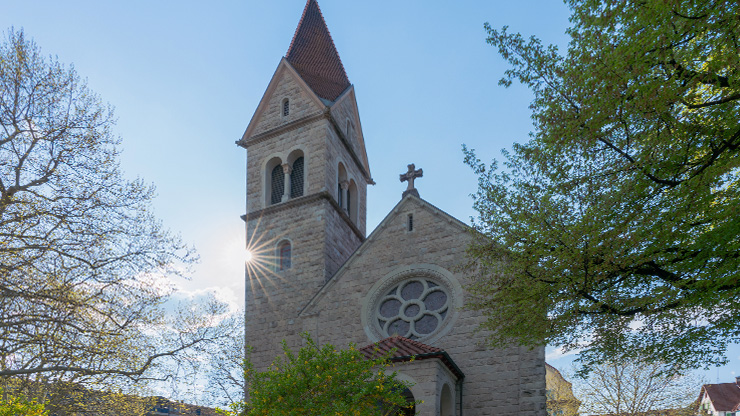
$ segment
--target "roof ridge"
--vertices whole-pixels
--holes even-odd
[[[442,351],[440,348],[425,344],[419,341],[404,337],[400,335],[393,335],[382,340],[378,343],[386,341],[390,343],[390,339],[395,338],[397,338],[404,342],[406,342],[421,348],[429,349],[433,350]]]
[[[286,57],[289,55],[294,45],[299,31],[305,18],[308,9],[309,3],[312,0],[307,0],[307,1],[298,24],[294,33],[294,35],[291,40],[291,42],[287,52],[286,53]],[[318,4],[317,2],[317,6],[318,8]],[[320,7],[319,9],[319,13],[320,11]],[[323,15],[322,13],[322,17],[323,19]]]

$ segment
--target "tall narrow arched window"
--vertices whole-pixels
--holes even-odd
[[[292,169],[290,176],[290,197],[293,198],[303,196],[304,190],[304,157],[299,157],[293,162]]]
[[[283,169],[281,165],[277,165],[272,169],[271,176],[271,195],[270,204],[276,204],[281,202],[284,191],[284,176]]]
[[[290,105],[289,100],[290,99],[286,98],[282,101],[282,116],[284,117],[289,115],[290,111]]]
[[[338,164],[337,177],[337,195],[336,200],[340,208],[345,209],[346,199],[347,174],[346,170],[343,164],[341,162]]]
[[[278,259],[277,266],[278,270],[283,271],[291,268],[292,262],[292,250],[290,242],[284,241],[278,245],[277,254]]]
[[[353,200],[352,202],[352,194],[351,192],[347,192],[346,199],[346,212],[347,212],[349,216],[350,211],[351,212]]]
[[[347,202],[346,207],[346,211],[350,218],[353,223],[357,224],[358,220],[359,204],[359,199],[357,186],[354,180],[352,178],[349,182],[348,188],[346,194]]]

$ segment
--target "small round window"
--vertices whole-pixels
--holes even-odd
[[[442,326],[448,314],[450,297],[444,288],[431,280],[418,278],[404,281],[394,287],[381,298],[376,309],[376,319],[382,334],[386,336],[399,335],[411,339],[417,339],[424,338],[432,334]]]

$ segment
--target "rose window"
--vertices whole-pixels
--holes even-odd
[[[441,327],[448,313],[449,307],[449,296],[443,287],[428,279],[413,279],[404,281],[397,285],[379,300],[376,315],[377,322],[385,336],[399,335],[411,339],[423,338],[431,334]]]

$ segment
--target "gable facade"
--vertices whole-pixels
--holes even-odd
[[[246,270],[246,340],[254,349],[251,357],[257,369],[265,369],[281,351],[280,340],[285,340],[291,348],[300,348],[300,332],[309,332],[317,342],[345,346],[350,342],[361,346],[392,340],[420,348],[411,361],[397,356],[401,378],[414,383],[410,390],[415,400],[424,400],[416,409],[419,415],[545,415],[544,348],[530,350],[517,347],[491,349],[485,345],[486,332],[476,332],[483,318],[464,308],[469,277],[460,271],[470,237],[467,226],[420,198],[417,192],[408,192],[372,233],[366,237],[367,186],[373,184],[353,85],[340,84],[347,78],[315,0],[308,0],[287,57],[282,59],[242,139],[236,143],[247,149],[247,213],[243,216],[247,229],[247,247],[254,255]],[[302,184],[300,196],[285,190],[298,179]],[[294,174],[297,159],[303,158],[301,179]],[[314,50],[323,50],[317,65],[311,58]]]

